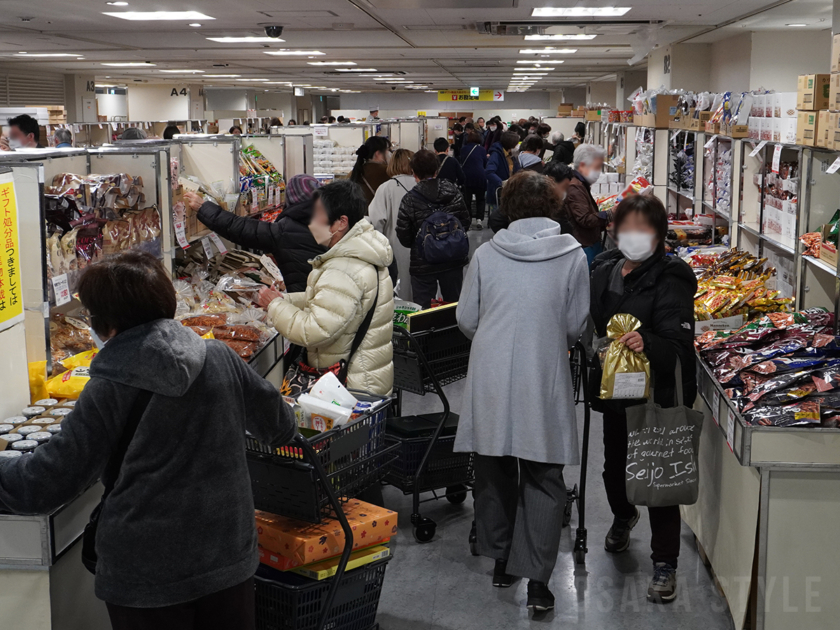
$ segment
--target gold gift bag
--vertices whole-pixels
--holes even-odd
[[[618,341],[622,336],[641,327],[641,322],[632,315],[620,313],[613,316],[609,321],[607,327],[607,336],[613,340],[609,345],[603,365],[600,393],[600,398],[605,400],[612,399],[641,399],[649,397],[650,375],[650,363],[644,353],[636,353]]]

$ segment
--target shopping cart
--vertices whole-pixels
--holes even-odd
[[[579,518],[574,547],[574,558],[576,563],[581,564],[585,563],[585,556],[588,551],[587,542],[587,531],[585,527],[585,494],[590,428],[590,411],[588,381],[588,368],[586,350],[582,343],[578,342],[570,352],[570,363],[575,404],[584,403],[584,425],[582,441],[582,450],[580,480],[573,488],[567,488],[567,497],[562,524],[562,528],[571,524],[573,507],[577,504]],[[478,556],[476,524],[473,520],[469,538],[469,544],[472,555]]]
[[[306,438],[297,433],[291,446],[301,454],[301,460],[308,463],[320,481],[330,507],[337,518],[344,534],[345,545],[335,576],[317,582],[289,572],[278,572],[261,565],[255,578],[255,617],[257,630],[376,630],[375,618],[388,558],[345,573],[346,566],[353,548],[353,531],[341,507],[341,502],[332,487],[329,477],[321,464],[319,455]]]
[[[396,409],[399,414],[402,391],[406,391],[421,395],[434,392],[440,399],[444,408],[443,413],[435,415],[428,436],[409,438],[401,437],[388,433],[385,438],[388,443],[398,447],[399,456],[385,477],[386,482],[413,496],[411,520],[415,539],[419,542],[427,542],[433,539],[436,531],[436,522],[420,514],[420,504],[445,496],[453,504],[463,503],[474,480],[472,453],[457,453],[453,451],[455,435],[442,435],[452,415],[449,402],[443,391],[443,386],[464,378],[467,372],[471,343],[456,325],[412,333],[395,325],[393,338],[394,354],[395,388],[398,392]],[[419,494],[432,491],[432,498],[421,501]],[[437,491],[442,489],[444,493],[440,496]]]
[[[327,484],[318,474],[315,466],[306,460],[305,453],[296,443],[279,448],[273,448],[250,436],[246,437],[246,453],[256,509],[278,515],[320,524],[322,516],[328,516],[333,510],[328,489],[342,499],[353,498],[369,487],[380,482],[397,455],[397,446],[386,444],[384,438],[386,417],[392,400],[356,391],[352,391],[357,400],[377,403],[370,411],[346,425],[323,432],[299,429],[314,453],[322,469],[326,471]]]

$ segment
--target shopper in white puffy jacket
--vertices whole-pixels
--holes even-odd
[[[305,347],[307,351],[307,364],[315,368],[326,368],[349,358],[347,386],[352,389],[358,389],[379,395],[389,394],[393,388],[392,327],[394,306],[393,287],[388,271],[394,255],[386,237],[376,231],[364,217],[365,203],[358,185],[348,180],[340,180],[321,188],[315,193],[313,217],[310,228],[317,242],[329,250],[311,261],[313,269],[308,277],[306,291],[272,299],[268,308],[269,321],[289,342]],[[355,355],[349,357],[354,338],[370,307],[375,309],[369,329]],[[263,303],[271,295],[264,290]]]
[[[396,235],[397,218],[403,197],[415,186],[416,182],[411,170],[410,161],[415,152],[405,149],[398,149],[393,155],[387,166],[387,173],[390,178],[378,188],[369,208],[369,220],[375,229],[387,236],[397,263],[399,286],[397,293],[401,299],[412,301],[412,292],[409,268],[410,264],[410,249],[403,246]]]

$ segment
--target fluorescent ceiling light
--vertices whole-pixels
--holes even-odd
[[[112,67],[152,67],[156,65],[156,64],[144,62],[111,62],[107,63],[101,63],[100,65]]]
[[[517,68],[516,71],[537,71],[535,72],[544,71],[552,71],[556,69],[552,67],[534,67],[532,68]]]
[[[160,72],[165,73],[179,73],[183,74],[198,73],[205,73],[201,70],[177,69],[161,69]]]
[[[632,8],[628,7],[572,7],[568,8],[548,7],[539,7],[532,10],[532,17],[617,17],[625,15]]]
[[[187,25],[191,27],[200,27],[203,26],[199,23],[191,23]]]
[[[215,18],[196,11],[130,11],[126,12],[106,12],[103,14],[125,20],[138,21],[181,20],[187,21],[192,20],[214,20]]]
[[[525,40],[537,41],[548,40],[553,40],[557,41],[562,40],[590,40],[595,38],[596,34],[574,34],[570,35],[564,34],[556,34],[554,35],[528,35],[524,36]]]
[[[516,64],[530,64],[536,67],[541,67],[542,63],[551,64],[561,64],[565,62],[565,60],[549,60],[545,62],[534,61],[526,60],[519,60]],[[523,69],[521,68],[515,68],[518,69]]]
[[[69,53],[31,53],[21,52],[12,55],[18,57],[74,57],[79,58],[83,56],[79,54]]]
[[[237,78],[241,76],[242,75],[236,74],[207,74],[206,73],[205,78]]]
[[[788,23],[790,24],[786,24],[786,26],[791,27],[804,27],[808,25],[804,23]]]
[[[357,63],[350,61],[317,61],[315,62],[308,62],[308,65],[321,66],[355,66]]]
[[[377,72],[377,69],[373,68],[339,68],[335,71],[347,73],[350,72]]]
[[[298,55],[303,56],[324,55],[325,53],[318,51],[287,50],[268,51],[264,51],[264,53],[269,55],[284,56],[296,56]]]
[[[129,3],[124,1],[108,1],[110,2],[106,2],[107,5],[114,6],[128,6]]]
[[[277,38],[273,38],[265,36],[242,36],[240,37],[207,37],[206,40],[222,43],[257,43],[280,42],[284,42],[285,40]]]
[[[542,49],[522,49],[518,52],[521,54],[572,54],[577,52],[577,49],[569,48],[559,48],[547,47]]]
[[[236,80],[238,81],[245,82],[268,82],[269,80],[270,79],[262,78],[240,78]]]

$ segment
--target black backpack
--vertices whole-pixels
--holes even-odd
[[[416,239],[416,246],[418,254],[424,261],[431,265],[445,264],[462,261],[469,256],[469,241],[466,233],[460,221],[453,214],[436,208],[421,224]],[[431,209],[437,207],[421,194],[413,189],[409,193],[420,199]]]

